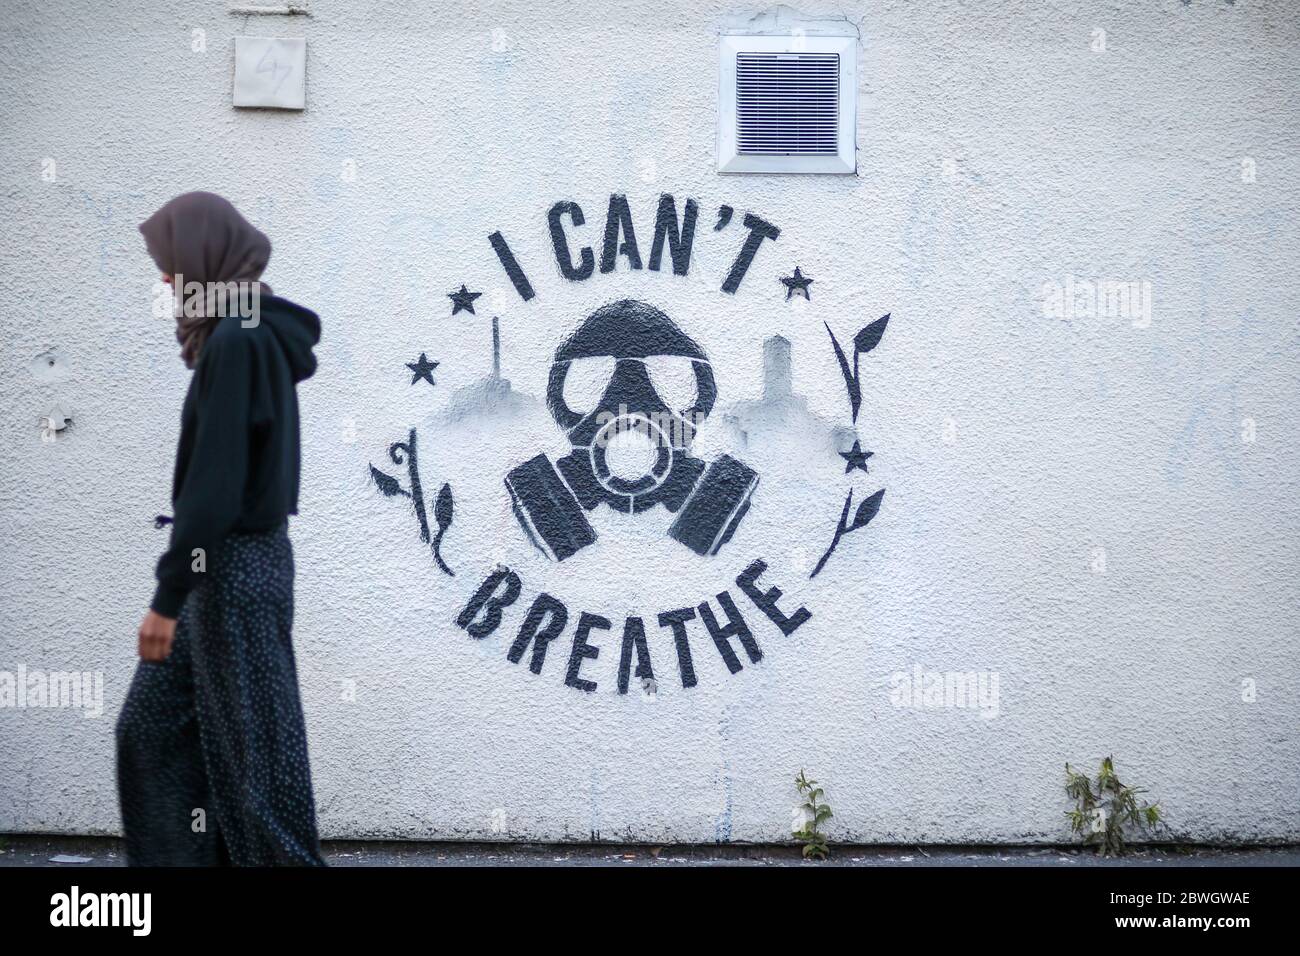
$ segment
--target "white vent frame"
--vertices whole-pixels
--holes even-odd
[[[717,145],[717,164],[719,173],[799,173],[854,174],[856,169],[857,36],[787,34],[778,35],[722,34],[719,38],[719,83]],[[769,155],[740,154],[737,142],[736,65],[737,53],[833,53],[839,56],[837,154],[808,156],[773,154]]]

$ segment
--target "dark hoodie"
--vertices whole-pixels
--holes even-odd
[[[244,328],[238,315],[220,319],[202,347],[184,403],[172,493],[174,520],[169,547],[159,560],[156,573],[159,582],[150,607],[163,616],[176,618],[188,593],[204,579],[195,569],[195,549],[203,549],[205,565],[228,533],[272,530],[297,511],[300,465],[299,424],[296,384],[313,374],[317,364],[311,348],[319,341],[320,323],[316,313],[278,296],[262,295],[258,325]]]

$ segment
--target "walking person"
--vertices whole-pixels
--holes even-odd
[[[297,511],[300,459],[296,385],[314,373],[320,324],[316,313],[275,295],[259,279],[272,251],[269,240],[223,198],[203,191],[176,196],[140,226],[150,256],[177,293],[177,334],[183,361],[193,372],[184,402],[172,490],[173,518],[169,545],[156,566],[157,586],[138,633],[140,662],[116,726],[118,785],[128,862],[132,865],[322,865],[303,717],[291,639],[294,565],[286,518]]]

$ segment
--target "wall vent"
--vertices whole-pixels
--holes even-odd
[[[856,164],[854,135],[856,126],[855,37],[783,35],[723,35],[720,42],[718,160],[720,172],[772,172],[855,173]]]
[[[839,59],[838,54],[741,52],[736,55],[736,121],[737,153],[744,155],[837,155],[839,81]]]

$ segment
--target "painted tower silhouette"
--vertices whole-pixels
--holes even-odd
[[[510,379],[502,377],[502,347],[499,317],[492,316],[492,357],[490,373],[454,392],[443,415],[444,423],[471,420],[486,416],[517,413],[524,408],[539,405],[532,397],[513,390]]]
[[[849,447],[853,439],[853,430],[821,419],[809,410],[806,397],[794,392],[793,379],[792,342],[779,334],[765,339],[762,346],[763,366],[762,391],[759,399],[735,403],[722,418],[732,429],[742,449],[759,445],[794,441],[805,446],[816,445],[830,452]]]
[[[764,384],[763,397],[766,402],[787,401],[793,397],[792,380],[792,351],[790,341],[782,336],[776,335],[765,340],[763,346]]]

